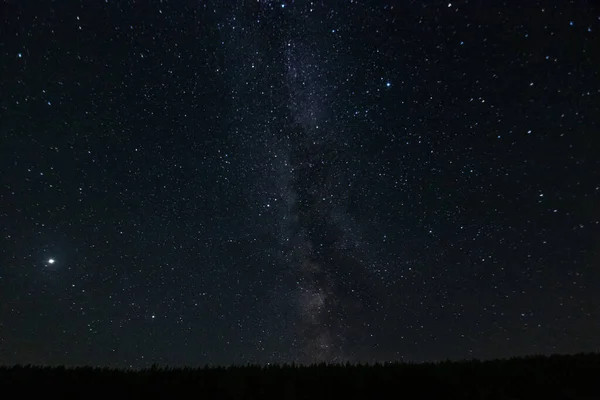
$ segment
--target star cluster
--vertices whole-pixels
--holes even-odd
[[[600,107],[600,9],[584,0],[561,4],[488,2],[426,2],[237,0],[220,2],[186,1],[139,4],[127,1],[37,4],[6,2],[1,6],[0,62],[0,362],[141,367],[153,364],[186,365],[247,363],[416,361],[599,350],[600,329],[600,143],[598,139]]]

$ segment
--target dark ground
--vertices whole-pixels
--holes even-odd
[[[143,370],[118,370],[105,368],[73,367],[14,366],[0,368],[0,382],[3,392],[22,397],[34,394],[53,397],[102,398],[113,396],[120,398],[183,398],[256,399],[283,398],[287,399],[382,398],[426,399],[445,398],[476,399],[600,399],[600,354],[580,354],[574,355],[534,356],[501,360],[427,363],[429,364],[341,365],[323,364],[307,366],[284,365],[280,366],[246,366],[186,368],[155,367]]]

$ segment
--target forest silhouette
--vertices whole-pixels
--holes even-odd
[[[97,398],[115,396],[119,398],[278,399],[346,399],[350,398],[445,399],[600,399],[600,353],[584,353],[575,355],[532,356],[485,361],[473,360],[430,363],[341,364],[285,365],[244,365],[224,367],[208,366],[197,368],[172,368],[155,365],[148,369],[136,370],[124,370],[107,368],[21,365],[0,367],[0,384],[4,393],[22,396],[39,395],[58,397]]]

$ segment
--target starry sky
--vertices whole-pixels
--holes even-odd
[[[214,364],[409,361],[501,357],[600,350],[600,9],[593,1],[401,1],[335,0],[125,1],[48,2],[4,1],[0,7],[0,363],[90,365],[139,368],[156,363],[173,366]]]

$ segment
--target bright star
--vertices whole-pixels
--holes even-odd
[[[48,264],[53,264],[55,263],[55,259],[51,258],[49,259],[48,260]]]

